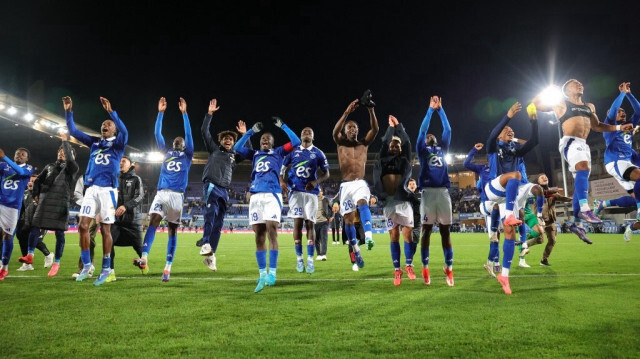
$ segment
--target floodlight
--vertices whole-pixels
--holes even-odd
[[[551,85],[544,89],[540,94],[540,98],[543,104],[547,106],[554,106],[560,103],[564,98],[563,94],[559,87],[555,85]]]

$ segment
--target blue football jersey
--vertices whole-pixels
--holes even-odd
[[[491,175],[491,178],[495,178],[505,173],[512,172],[520,172],[522,176],[521,183],[528,183],[523,157],[518,156],[517,152],[522,146],[521,144],[511,141],[509,142],[497,141],[497,151],[492,153],[488,153],[487,159],[488,158]]]
[[[257,193],[266,192],[271,193],[281,193],[281,188],[279,182],[279,172],[282,166],[283,161],[288,152],[285,150],[284,146],[281,146],[267,151],[259,150],[252,151],[253,163],[253,169],[251,175],[251,180],[250,193]]]
[[[306,149],[301,144],[292,152],[288,154],[284,160],[283,166],[291,165],[288,174],[287,182],[292,191],[306,192],[314,194],[319,194],[319,189],[317,185],[311,192],[306,190],[306,184],[311,181],[317,180],[317,170],[319,168],[326,172],[329,168],[328,162],[323,152],[313,145]]]
[[[420,146],[418,156],[421,168],[419,178],[419,187],[422,188],[428,187],[432,188],[445,187],[450,188],[450,182],[447,165],[442,147],[438,146]]]
[[[158,113],[154,132],[158,148],[165,153],[157,188],[158,190],[167,189],[179,192],[185,192],[188,182],[188,176],[194,153],[194,148],[193,141],[189,119],[187,113],[183,114],[184,127],[185,131],[185,151],[177,151],[166,146],[164,138],[161,133],[163,116],[163,113]]]
[[[128,139],[128,133],[123,123],[114,110],[110,115],[118,130],[117,135],[106,139],[100,137],[90,136],[78,130],[75,125],[73,118],[73,112],[66,112],[66,117],[69,134],[83,143],[90,148],[90,157],[84,178],[84,182],[87,187],[94,185],[104,187],[108,187],[117,188],[119,176],[119,163],[123,156]]]
[[[616,161],[632,161],[633,150],[632,146],[633,136],[632,132],[614,131],[616,132],[607,132],[603,133],[606,144],[606,148],[604,156],[604,162],[607,164]]]
[[[187,186],[189,169],[192,163],[193,156],[193,152],[189,153],[181,151],[170,150],[166,152],[159,177],[157,190],[167,189],[179,192],[184,192]]]
[[[27,164],[17,165],[23,169],[23,174],[19,173],[6,162],[0,162],[0,179],[1,183],[0,192],[0,204],[9,208],[20,209],[22,205],[24,192],[28,184],[33,171],[33,167]]]

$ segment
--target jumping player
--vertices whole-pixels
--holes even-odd
[[[18,148],[15,152],[13,161],[7,157],[2,149],[0,149],[0,159],[5,162],[0,162],[0,225],[2,232],[2,242],[3,240],[0,274],[0,281],[5,279],[8,274],[8,267],[13,248],[13,238],[23,200],[23,195],[33,172],[33,166],[26,164],[30,157],[29,151],[24,148]]]
[[[168,282],[177,244],[177,229],[180,223],[184,199],[184,194],[188,181],[188,173],[192,162],[194,151],[193,140],[186,102],[183,98],[179,98],[179,109],[182,114],[184,124],[185,138],[179,137],[174,138],[171,149],[167,147],[161,132],[164,113],[167,106],[166,100],[163,96],[158,103],[158,113],[155,126],[155,138],[159,150],[165,153],[163,163],[158,182],[157,191],[150,208],[151,219],[144,238],[141,258],[137,264],[143,271],[147,270],[148,256],[155,237],[155,231],[165,217],[169,228],[166,261],[162,277],[162,282]]]
[[[390,237],[390,246],[392,262],[394,269],[394,285],[400,286],[402,277],[402,270],[400,266],[400,247],[399,240],[401,231],[404,239],[405,263],[405,270],[410,280],[415,280],[416,276],[413,269],[412,234],[414,225],[413,220],[413,212],[409,197],[408,183],[412,174],[411,157],[411,144],[402,124],[393,116],[389,116],[389,126],[383,138],[378,162],[374,168],[374,183],[377,193],[381,194],[381,199],[386,199],[383,211],[385,216]]]
[[[453,251],[450,236],[450,228],[452,217],[452,209],[451,198],[449,193],[450,183],[445,155],[449,148],[451,140],[451,127],[442,106],[441,98],[433,95],[430,99],[429,108],[422,122],[417,140],[416,147],[421,168],[419,179],[419,185],[422,190],[421,207],[422,228],[421,257],[423,266],[422,274],[425,285],[430,285],[429,256],[430,236],[435,223],[439,223],[439,227],[445,262],[444,270],[447,286],[454,286],[453,269]],[[440,143],[433,134],[427,134],[433,112],[438,113],[442,123],[443,131]]]
[[[589,133],[592,129],[597,132],[630,132],[634,128],[631,123],[614,125],[600,122],[595,112],[595,106],[590,103],[585,103],[582,98],[584,91],[582,83],[575,79],[570,79],[563,85],[562,90],[565,100],[554,106],[543,104],[539,94],[533,101],[538,111],[553,111],[562,125],[563,135],[559,144],[559,150],[563,158],[567,162],[575,180],[573,200],[573,209],[576,220],[582,219],[590,223],[599,223],[603,222],[591,211],[588,202],[589,177],[591,162],[591,154],[590,149],[586,142]]]
[[[92,219],[98,214],[100,218],[100,230],[103,240],[103,256],[102,271],[94,283],[97,287],[105,282],[110,273],[110,257],[112,242],[110,231],[111,224],[115,222],[115,212],[119,172],[119,164],[124,152],[128,139],[128,132],[125,126],[111,106],[110,101],[103,97],[99,97],[102,105],[111,118],[103,122],[101,128],[101,137],[90,136],[77,129],[74,121],[72,107],[72,100],[69,96],[62,98],[64,107],[69,134],[90,148],[90,159],[85,173],[84,180],[86,191],[81,205],[79,225],[81,256],[83,264],[83,269],[75,280],[79,282],[87,278],[92,266],[89,249],[90,244],[89,225]]]
[[[292,130],[277,117],[272,117],[274,124],[285,132],[291,141],[274,149],[274,138],[272,134],[267,132],[260,137],[260,150],[251,150],[243,146],[253,134],[262,130],[263,126],[261,122],[257,123],[238,140],[233,149],[242,156],[253,161],[253,167],[250,190],[251,195],[249,209],[250,223],[254,229],[256,244],[256,258],[260,275],[254,292],[259,293],[266,285],[274,286],[276,282],[276,277],[278,254],[277,232],[281,217],[282,205],[282,196],[279,178],[279,173],[285,156],[300,145],[301,141]],[[269,270],[267,273],[266,251],[265,242],[267,234],[269,238]]]
[[[368,185],[364,178],[368,147],[374,140],[379,130],[378,123],[374,110],[375,104],[370,98],[368,90],[362,100],[356,100],[352,101],[334,127],[332,135],[337,147],[339,165],[342,176],[339,195],[340,199],[340,213],[343,217],[345,228],[343,234],[353,247],[356,263],[359,268],[365,267],[356,238],[356,230],[354,225],[355,211],[359,210],[361,222],[365,233],[365,242],[369,251],[375,244],[372,238],[372,231],[371,214],[368,204],[370,193]],[[358,140],[357,136],[359,128],[356,122],[347,120],[348,116],[360,106],[365,106],[368,110],[371,129],[367,133],[364,139]]]
[[[307,231],[307,263],[306,272],[310,274],[314,272],[314,263],[315,233],[314,226],[318,209],[318,195],[319,191],[318,184],[330,177],[328,162],[323,152],[313,145],[314,133],[310,127],[305,127],[301,133],[302,144],[284,158],[280,176],[281,187],[286,195],[290,187],[289,202],[289,211],[288,216],[294,220],[293,235],[297,260],[296,270],[300,273],[305,271],[302,248],[302,229],[304,224]],[[290,167],[285,183],[285,174],[289,165]],[[319,171],[322,176],[317,176]]]

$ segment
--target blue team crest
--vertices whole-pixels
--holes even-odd
[[[316,157],[316,155],[317,154],[313,153],[310,155],[310,159],[315,159]]]
[[[295,153],[297,154],[293,157],[296,158],[300,156],[300,154],[299,153]]]

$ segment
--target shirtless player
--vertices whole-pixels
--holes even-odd
[[[339,165],[342,176],[342,183],[340,187],[340,212],[344,218],[346,233],[344,234],[353,246],[357,265],[362,268],[364,264],[356,238],[356,231],[354,225],[354,217],[356,209],[359,210],[362,225],[365,232],[365,242],[369,250],[373,248],[371,213],[368,204],[370,193],[368,185],[364,178],[368,146],[374,141],[379,129],[374,110],[375,104],[365,96],[365,101],[355,100],[351,102],[333,129],[333,138],[337,145]],[[349,115],[359,107],[360,103],[366,107],[369,113],[371,129],[367,133],[364,139],[358,141],[358,125],[353,121],[346,120]]]
[[[621,125],[607,124],[600,122],[595,112],[595,106],[590,103],[585,103],[582,99],[584,87],[577,79],[570,79],[561,87],[565,98],[561,103],[551,106],[543,104],[539,94],[533,101],[538,111],[553,111],[562,125],[563,135],[559,144],[559,149],[565,161],[569,164],[569,168],[575,179],[573,202],[574,218],[582,219],[590,223],[601,223],[600,219],[592,212],[588,204],[589,177],[591,161],[590,149],[586,142],[586,138],[592,129],[597,132],[632,131],[633,125],[629,123]]]

